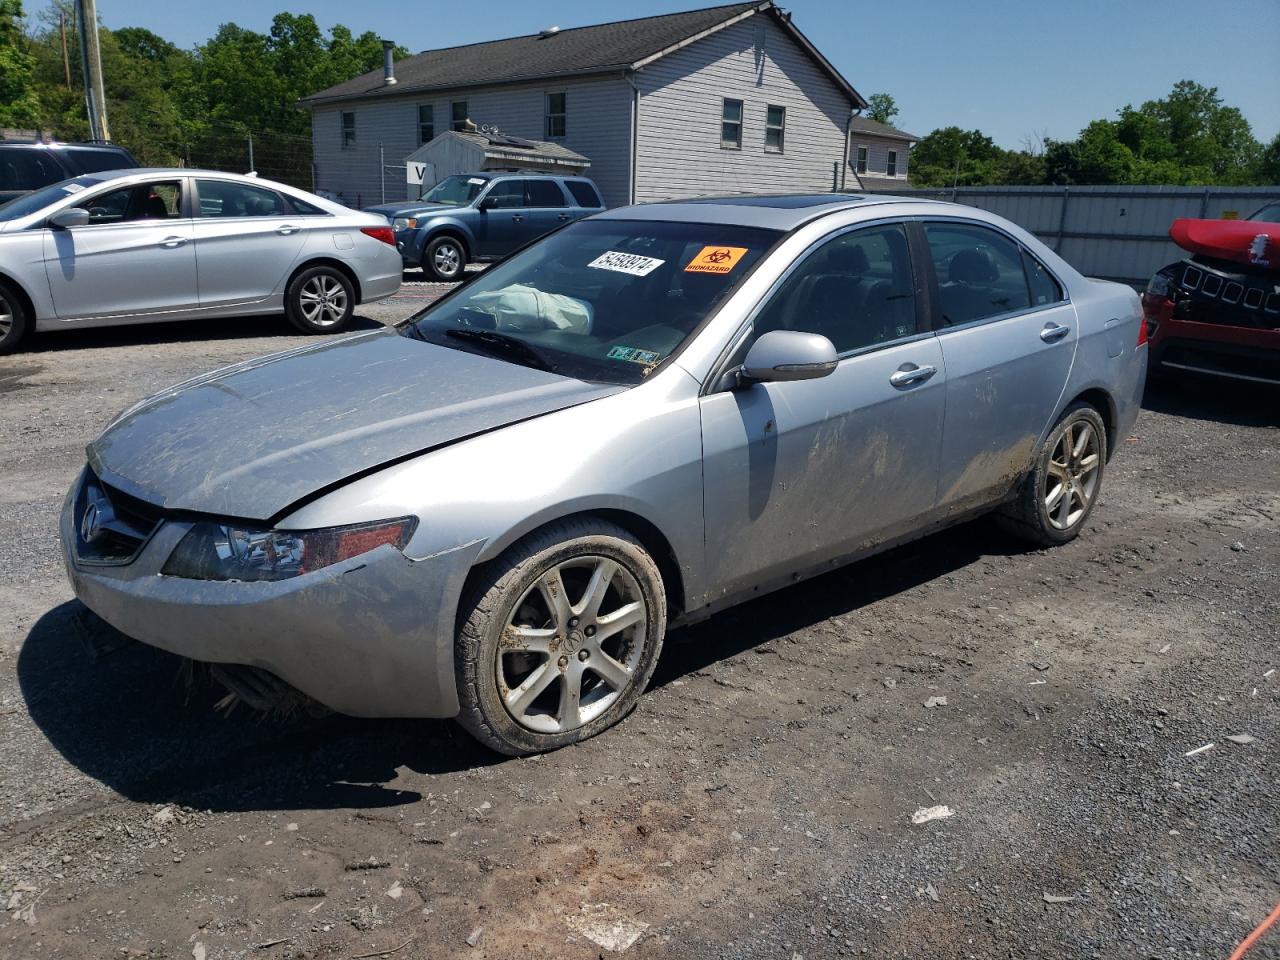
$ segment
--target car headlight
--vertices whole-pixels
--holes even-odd
[[[311,572],[370,551],[385,544],[402,550],[416,527],[417,519],[409,517],[371,523],[307,530],[264,530],[213,522],[201,522],[194,525],[171,554],[162,571],[164,575],[205,580],[230,581],[278,581]]]
[[[400,217],[393,220],[392,225],[394,230],[398,232],[403,230],[416,228],[417,222],[416,218],[409,217],[409,218]]]

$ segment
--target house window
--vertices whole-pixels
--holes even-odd
[[[766,152],[782,153],[784,149],[785,115],[785,107],[769,105],[767,109],[765,147]]]
[[[546,137],[551,140],[566,137],[566,93],[560,92],[546,94],[546,119],[545,123]]]
[[[857,148],[856,157],[856,173],[860,175],[867,173],[868,155],[868,147],[859,145]]]
[[[433,105],[427,104],[417,106],[417,111],[419,144],[425,144],[434,139],[434,114]]]
[[[743,101],[725,98],[722,104],[722,122],[721,147],[725,149],[741,149],[742,143],[742,131]]]
[[[897,175],[897,151],[890,150],[888,152],[887,169],[887,175],[892,177]]]
[[[465,101],[453,101],[451,104],[451,129],[454,131],[464,131],[466,128],[466,122],[468,119],[468,103]]]
[[[355,112],[341,112],[341,144],[343,149],[350,147],[355,145]]]

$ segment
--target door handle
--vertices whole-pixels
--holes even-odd
[[[277,233],[283,235],[289,235],[299,231],[301,228],[293,225],[286,225],[279,227],[276,231]]]
[[[889,381],[894,387],[905,387],[918,382],[923,382],[930,378],[937,372],[936,367],[929,365],[905,364],[890,376]]]
[[[558,220],[565,221],[570,219],[569,215],[564,213],[558,214]]]
[[[514,223],[515,222],[522,222],[524,218],[522,215],[513,215],[512,219]]]
[[[1053,343],[1059,341],[1069,334],[1070,330],[1068,326],[1050,322],[1041,330],[1039,335],[1042,340],[1047,343]]]
[[[187,238],[183,237],[169,237],[159,242],[160,246],[171,249],[183,246],[187,243]]]

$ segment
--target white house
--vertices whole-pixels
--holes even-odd
[[[464,130],[468,120],[511,136],[557,143],[590,160],[589,172],[609,205],[721,193],[879,189],[906,184],[910,136],[858,116],[866,101],[771,0],[757,0],[673,14],[569,29],[548,28],[540,34],[424,52],[307,97],[300,104],[312,111],[315,185],[358,206],[407,197],[404,159],[444,130]]]

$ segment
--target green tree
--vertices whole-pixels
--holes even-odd
[[[889,93],[873,93],[868,99],[867,117],[882,124],[891,125],[899,111],[895,100]]]
[[[0,126],[31,128],[39,123],[40,107],[33,83],[35,59],[29,51],[29,44],[24,32],[25,16],[20,0],[0,0]]]
[[[1257,165],[1255,180],[1258,184],[1271,185],[1280,184],[1280,133],[1261,151]]]

